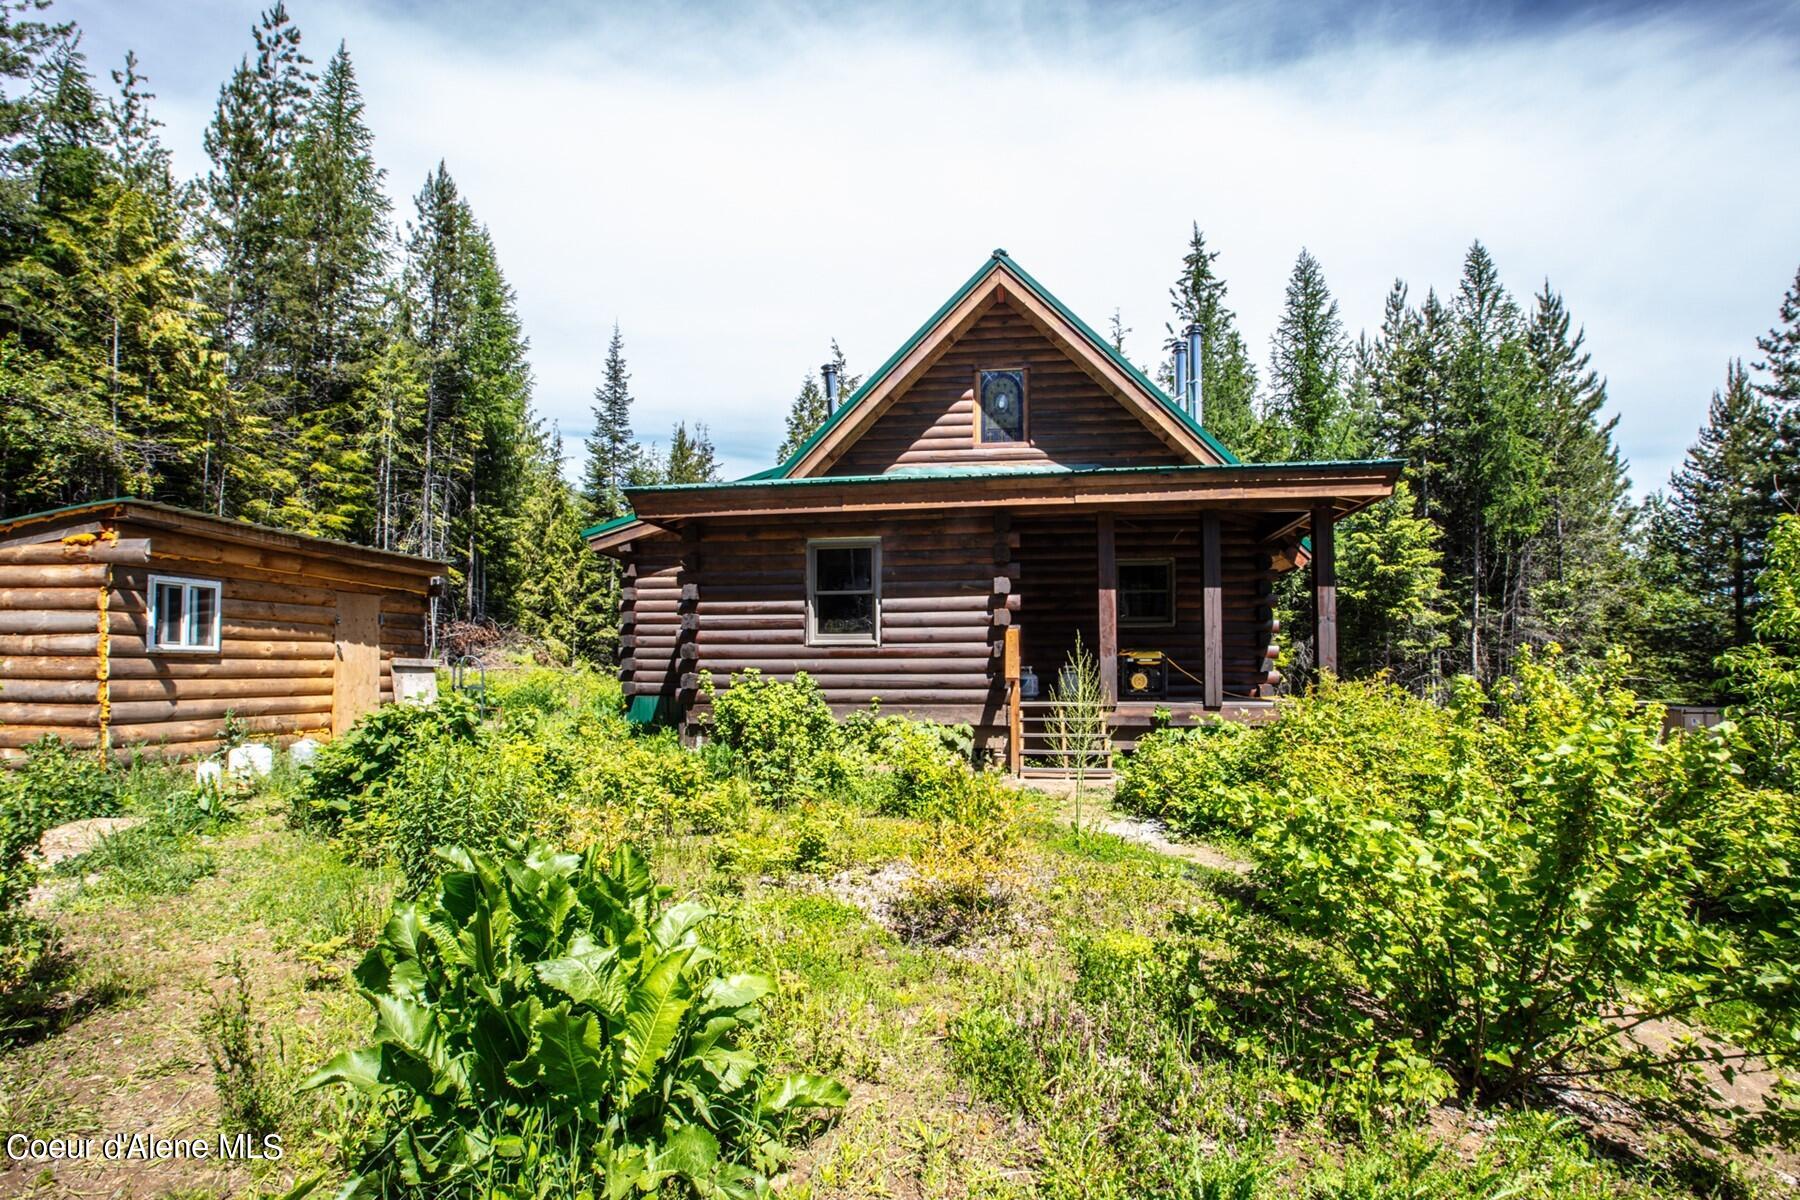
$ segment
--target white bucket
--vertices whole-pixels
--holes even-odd
[[[226,755],[226,769],[232,778],[239,779],[255,776],[260,777],[269,775],[273,768],[273,750],[270,746],[252,743],[232,748]]]

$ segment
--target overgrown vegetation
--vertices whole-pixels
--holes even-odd
[[[1266,937],[1240,938],[1223,959],[1186,941],[1191,993],[1203,1026],[1215,1010],[1286,994],[1300,1011],[1324,1012],[1326,996],[1364,996],[1331,1009],[1337,1043],[1381,1049],[1382,1071],[1406,1077],[1430,1063],[1467,1099],[1490,1103],[1559,1090],[1633,1097],[1634,1103],[1716,1113],[1715,1133],[1726,1124],[1698,1064],[1738,1064],[1744,1055],[1677,1033],[1631,1038],[1728,1009],[1753,1048],[1790,1067],[1800,1022],[1791,982],[1800,957],[1790,918],[1800,900],[1784,861],[1743,852],[1734,818],[1773,799],[1746,790],[1732,727],[1663,738],[1660,707],[1640,705],[1623,684],[1624,660],[1572,671],[1552,655],[1523,659],[1518,674],[1489,693],[1464,680],[1448,708],[1435,707],[1385,683],[1324,683],[1266,729],[1166,731],[1148,737],[1120,780],[1121,801],[1195,831],[1225,830],[1253,847],[1260,903],[1282,920]],[[1722,894],[1757,898],[1732,911]]]
[[[972,732],[869,710],[835,721],[812,683],[739,677],[713,694],[732,714],[702,751],[624,724],[615,687],[585,672],[496,674],[485,717],[452,695],[434,711],[373,714],[315,763],[210,801],[165,769],[104,772],[164,865],[202,854],[208,867],[165,902],[120,835],[54,878],[64,889],[34,915],[72,929],[69,987],[97,1006],[129,993],[193,1047],[120,1089],[93,1120],[118,1121],[136,1087],[199,1063],[199,1120],[283,1137],[292,1157],[256,1169],[269,1193],[308,1179],[367,1195],[761,1194],[1100,1197],[1692,1197],[1764,1195],[1796,1160],[1768,1062],[1787,1063],[1790,893],[1763,848],[1785,820],[1761,781],[1736,775],[1739,732],[1659,740],[1657,714],[1632,704],[1619,664],[1578,670],[1551,656],[1442,710],[1386,684],[1328,684],[1267,728],[1208,727],[1147,737],[1120,781],[1130,803],[1252,857],[1248,878],[1132,847],[975,764]],[[65,1017],[0,1056],[0,1117],[36,1128],[60,1102],[59,1061],[116,1052]],[[97,946],[151,920],[202,951],[191,994],[167,998],[154,980],[75,982]],[[771,723],[795,731],[795,746],[762,737]],[[1748,1111],[1704,1100],[1711,1086]]]

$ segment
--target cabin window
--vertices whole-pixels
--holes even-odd
[[[808,548],[808,591],[809,639],[816,643],[878,644],[880,611],[880,542],[875,539],[809,541]]]
[[[1170,626],[1174,624],[1174,565],[1171,559],[1152,560],[1120,560],[1117,569],[1117,598],[1119,623],[1123,626]]]
[[[154,651],[217,651],[220,647],[220,584],[215,581],[152,575],[150,582],[150,649]]]
[[[1022,442],[1026,439],[1027,372],[1023,367],[1010,369],[979,371],[977,381],[977,441],[981,443],[1001,443]]]

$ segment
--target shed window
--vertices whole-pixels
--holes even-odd
[[[1172,560],[1121,560],[1118,564],[1118,617],[1121,625],[1150,626],[1168,626],[1174,623],[1174,566]]]
[[[217,651],[220,647],[220,584],[216,581],[160,576],[152,576],[150,582],[150,609],[151,649],[155,651]]]
[[[978,373],[977,385],[978,405],[978,441],[984,443],[1022,442],[1026,440],[1027,372],[1022,368],[1000,370],[983,370]]]
[[[808,543],[808,605],[811,641],[875,644],[879,642],[880,580],[880,547],[878,539],[816,541]]]

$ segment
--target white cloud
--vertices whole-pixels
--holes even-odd
[[[1429,43],[1391,27],[1285,60],[1186,70],[1183,63],[1221,59],[1205,39],[1244,40],[1251,16],[1236,10],[1229,25],[1135,19],[1112,26],[1074,10],[887,21],[840,12],[816,21],[785,8],[659,10],[626,19],[546,10],[513,19],[371,9],[338,1],[295,10],[316,60],[347,38],[399,211],[440,156],[493,231],[532,340],[541,414],[582,430],[613,319],[622,323],[638,392],[640,434],[664,441],[674,420],[706,421],[734,471],[770,463],[788,400],[836,335],[860,370],[880,361],[999,244],[1096,325],[1121,307],[1138,361],[1157,356],[1167,290],[1193,218],[1209,232],[1246,334],[1261,357],[1294,255],[1303,244],[1321,260],[1351,328],[1374,327],[1392,278],[1450,291],[1469,240],[1482,237],[1522,300],[1548,276],[1587,328],[1596,367],[1609,377],[1623,444],[1640,486],[1657,486],[1690,441],[1728,356],[1751,355],[1800,259],[1800,161],[1770,140],[1800,112],[1800,70],[1778,40],[1756,45],[1668,19]],[[180,166],[201,170],[200,134],[219,82],[246,47],[255,4],[69,5],[99,66],[135,44],[158,88]]]

